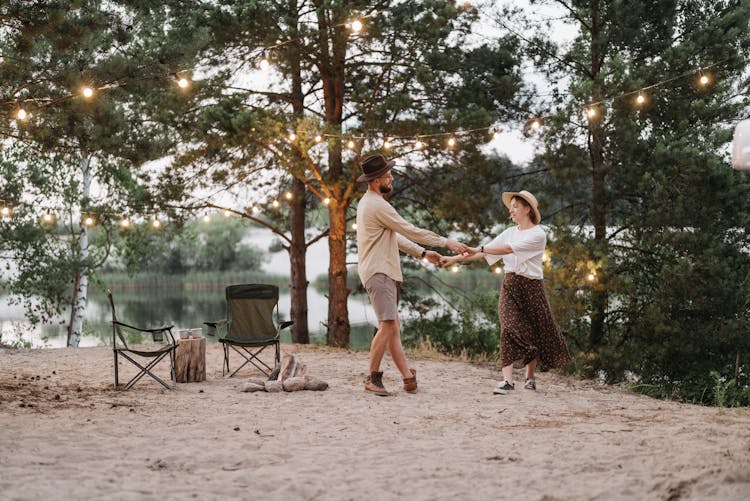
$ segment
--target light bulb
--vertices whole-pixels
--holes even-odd
[[[261,211],[260,210],[257,206],[253,206],[252,209],[251,208],[253,214],[257,214]]]
[[[205,214],[202,219],[204,223],[209,223],[211,219],[209,215],[207,214]]]
[[[358,226],[357,227],[357,223],[353,223],[352,225],[352,229],[355,230],[356,230]]]
[[[383,148],[386,149],[390,149],[392,145],[388,138],[386,138],[383,144]]]
[[[699,83],[704,86],[708,84],[710,80],[708,76],[704,74],[702,74],[699,79]]]
[[[270,63],[266,56],[265,52],[263,52],[259,64],[260,69],[264,71],[268,70],[269,66],[270,68]]]
[[[587,280],[590,282],[591,282],[595,281],[596,277],[597,276],[593,273],[589,273],[587,276]]]
[[[9,207],[5,206],[0,209],[0,215],[2,215],[4,217],[8,217],[11,213],[11,211]]]
[[[289,135],[289,140],[291,141],[295,141],[297,136],[296,135],[294,132],[291,132]]]
[[[592,118],[596,116],[596,109],[593,107],[591,107],[587,109],[587,116],[590,118]]]
[[[453,265],[451,269],[451,270],[453,273],[457,273],[459,270],[459,266],[457,265]]]
[[[495,267],[494,269],[494,273],[497,274],[501,274],[502,272],[502,271],[501,267]]]
[[[232,213],[230,212],[232,211],[226,210],[223,213],[225,218],[226,217],[230,217]]]
[[[316,135],[314,139],[316,143],[320,143],[322,140],[322,136],[320,135]]]
[[[326,197],[323,201],[323,202],[325,205],[329,205],[331,200],[329,199],[331,198]]]
[[[532,129],[536,130],[540,128],[541,127],[541,123],[538,119],[534,119],[533,121],[532,119],[531,125]]]
[[[278,208],[280,206],[280,202],[278,200],[274,200],[272,203],[272,205],[274,208]]]
[[[285,198],[288,200],[292,200],[293,196],[293,194],[289,191],[288,190],[285,194]]]
[[[26,111],[23,107],[20,107],[16,115],[18,120],[23,120],[27,119],[28,115]]]
[[[424,143],[419,139],[417,139],[415,143],[415,148],[419,150],[420,150],[424,147]]]
[[[180,88],[184,89],[188,87],[189,86],[189,82],[186,78],[182,77],[177,80],[177,84]]]
[[[499,132],[497,131],[491,131],[491,138],[493,139],[497,139],[499,136]]]
[[[93,96],[94,92],[94,90],[90,87],[86,86],[82,88],[82,95],[86,98],[90,98]]]
[[[355,147],[355,144],[353,140],[349,140],[347,143],[347,148],[352,149],[352,151]]]
[[[86,217],[84,220],[84,224],[87,226],[93,226],[94,223],[94,219],[91,217]]]
[[[456,144],[456,140],[454,137],[450,137],[448,141],[448,146],[451,147],[455,146]]]
[[[122,218],[120,222],[120,226],[124,228],[129,228],[131,224],[128,218]]]
[[[354,33],[357,33],[361,31],[363,27],[362,23],[358,20],[354,20],[350,25],[351,29]]]
[[[49,211],[47,211],[43,216],[43,220],[48,223],[53,221],[54,218],[51,212]]]
[[[644,103],[645,101],[645,97],[640,93],[639,93],[636,99],[636,103],[639,104],[639,105]]]

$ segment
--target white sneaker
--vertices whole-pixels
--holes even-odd
[[[496,394],[506,394],[514,390],[514,385],[506,380],[501,381],[503,382],[498,383],[497,387],[494,389],[493,393]]]

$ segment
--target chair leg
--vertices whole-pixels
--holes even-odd
[[[226,343],[222,343],[223,348],[224,352],[224,358],[222,368],[222,377],[224,377],[225,373],[225,368],[227,373],[229,372],[229,353],[228,346]]]
[[[114,354],[114,381],[115,379],[114,386],[115,390],[117,390],[119,385],[118,380],[118,352],[113,350]]]
[[[176,353],[176,346],[174,346],[170,352],[170,361],[171,371],[172,385],[172,389],[176,389],[176,371],[175,367]]]
[[[172,388],[160,378],[158,376],[151,372],[151,369],[159,363],[167,354],[166,352],[151,360],[149,363],[144,366],[123,352],[121,355],[140,369],[140,372],[127,383],[125,390],[128,390],[134,386],[144,375],[148,375],[158,382],[168,390],[177,388]]]

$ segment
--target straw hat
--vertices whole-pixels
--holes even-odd
[[[525,190],[517,192],[504,192],[502,195],[502,199],[505,206],[510,209],[511,201],[513,197],[518,197],[524,199],[531,207],[535,214],[537,224],[541,222],[541,215],[538,209],[538,204],[537,200],[534,195],[529,192]]]
[[[362,161],[361,168],[363,173],[357,180],[357,182],[369,182],[386,174],[395,164],[394,160],[389,161],[382,155],[373,155]]]

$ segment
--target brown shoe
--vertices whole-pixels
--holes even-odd
[[[364,383],[366,392],[370,392],[380,396],[388,396],[389,394],[384,387],[382,380],[383,372],[372,372],[370,376],[367,377]]]
[[[410,393],[417,393],[417,388],[416,369],[410,369],[412,376],[411,378],[406,378],[403,380],[404,386],[404,391]]]

